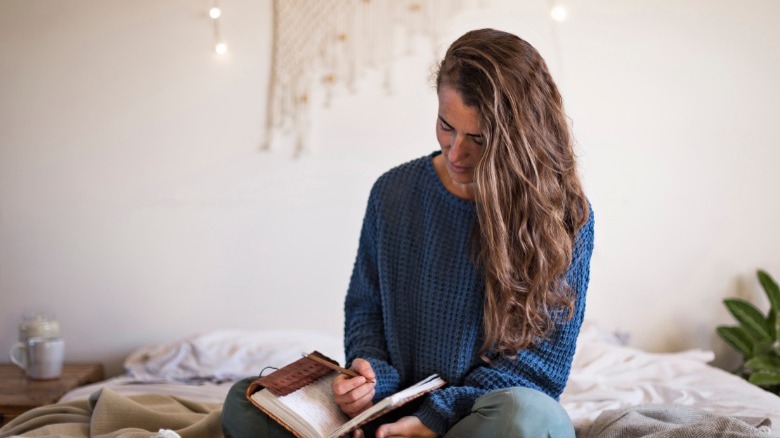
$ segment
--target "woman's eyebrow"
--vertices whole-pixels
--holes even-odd
[[[444,119],[444,117],[440,115],[438,115],[439,120],[446,125],[449,129],[454,129],[454,127]],[[465,135],[472,137],[481,137],[484,136],[480,133],[466,133]]]
[[[438,116],[439,120],[449,128],[452,128],[452,126],[445,120],[443,116],[439,115]]]

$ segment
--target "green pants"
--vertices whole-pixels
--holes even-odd
[[[575,436],[573,427],[567,413],[556,401],[545,394],[528,388],[516,387],[494,391],[484,395],[476,400],[470,414],[457,423],[446,433],[445,438],[514,437],[557,437],[571,438]],[[228,393],[224,404],[222,416],[222,427],[226,438],[289,438],[294,436],[252,405],[245,397],[246,388],[254,377],[237,382]],[[405,415],[410,415],[417,409],[417,404],[405,406],[395,412],[364,428],[367,437],[373,437],[374,430],[381,424],[394,421]]]

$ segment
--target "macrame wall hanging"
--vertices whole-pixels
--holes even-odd
[[[309,124],[309,117],[314,91],[324,96],[323,105],[327,106],[337,86],[353,91],[356,82],[368,69],[384,69],[384,87],[390,92],[392,82],[391,63],[400,54],[411,54],[413,37],[418,36],[430,41],[432,47],[437,47],[449,21],[458,13],[492,6],[497,0],[273,0],[273,50],[271,75],[267,105],[264,149],[268,149],[279,138],[293,141],[295,157],[305,150]],[[562,63],[556,22],[566,20],[567,9],[560,0],[543,0],[550,12],[552,36],[556,58]]]
[[[351,90],[363,72],[371,68],[384,68],[384,86],[389,89],[391,60],[398,54],[411,51],[411,35],[418,35],[437,43],[448,20],[461,11],[487,6],[488,0],[273,0],[273,59],[269,90],[264,148],[270,148],[276,137],[291,137],[294,143],[294,155],[299,155],[305,148],[313,92],[324,92],[324,106],[329,102],[336,86]],[[408,47],[397,47],[395,36],[401,34]]]

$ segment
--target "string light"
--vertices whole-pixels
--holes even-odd
[[[566,19],[567,15],[567,11],[565,7],[560,5],[552,8],[551,12],[551,16],[553,20],[560,22],[564,21]]]
[[[208,13],[210,18],[212,19],[215,45],[214,48],[215,52],[219,55],[223,55],[227,53],[228,47],[222,39],[220,28],[220,22],[219,18],[222,16],[222,12],[218,2],[218,0],[214,0],[213,6],[209,9]]]

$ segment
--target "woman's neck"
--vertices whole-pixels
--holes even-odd
[[[474,183],[464,184],[459,183],[450,178],[446,168],[445,157],[441,153],[433,156],[433,162],[434,168],[438,176],[442,183],[448,191],[459,198],[472,201],[474,200],[474,193],[475,185]]]

